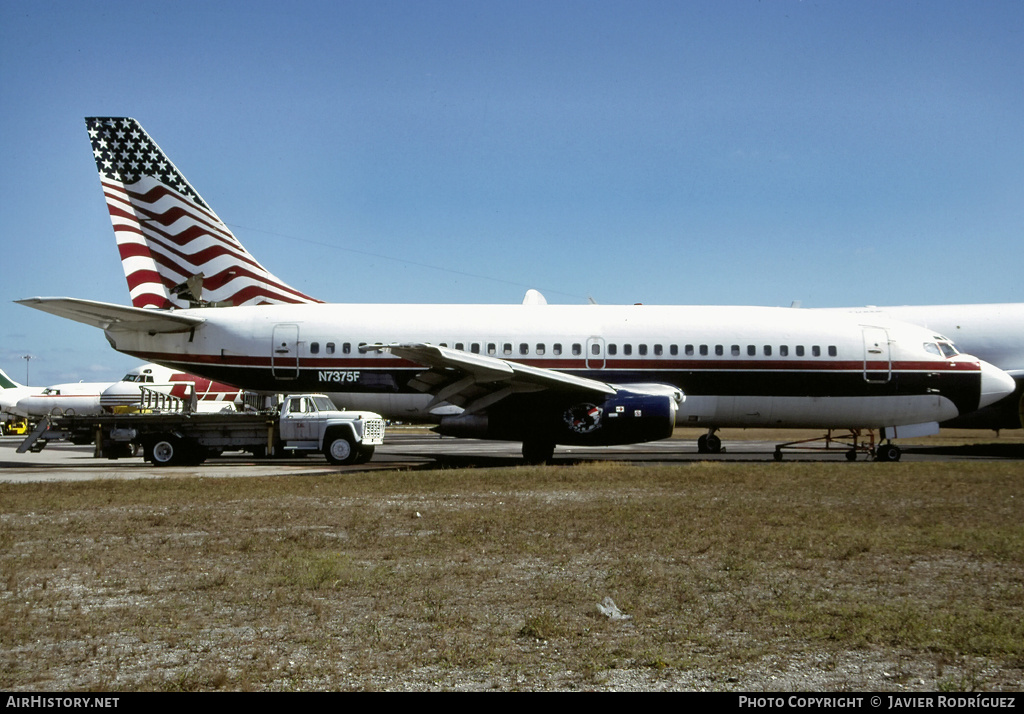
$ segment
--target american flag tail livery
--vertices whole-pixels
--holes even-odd
[[[86,118],[86,123],[128,285],[133,306],[157,308],[321,302],[294,289],[265,269],[241,244],[138,123],[133,118]]]

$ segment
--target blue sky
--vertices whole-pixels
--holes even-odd
[[[1017,2],[724,1],[706,2],[430,2],[57,2],[0,0],[0,232],[4,253],[0,298],[0,367],[23,382],[28,353],[31,383],[118,378],[138,361],[110,350],[100,331],[11,303],[29,296],[69,296],[128,304],[128,296],[82,117],[135,116],[244,244],[274,273],[311,295],[337,302],[517,303],[531,286],[555,302],[788,305],[798,299],[806,306],[1024,301],[1024,4]]]

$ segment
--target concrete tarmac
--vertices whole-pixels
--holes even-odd
[[[197,466],[154,467],[138,457],[111,460],[93,457],[93,447],[54,442],[38,453],[15,453],[23,437],[0,437],[0,482],[54,482],[105,479],[175,478],[202,477],[211,478],[280,475],[312,475],[326,473],[388,469],[418,470],[435,468],[508,467],[522,464],[520,443],[444,438],[428,433],[407,433],[399,429],[390,431],[369,464],[341,467],[330,466],[318,453],[297,458],[257,459],[246,453],[227,453]],[[726,431],[724,438],[725,454],[698,454],[694,441],[678,439],[615,447],[557,447],[554,459],[555,465],[586,461],[608,461],[655,464],[682,464],[698,461],[774,461],[776,442],[738,439],[730,440]],[[902,461],[958,461],[1024,459],[1024,445],[1015,439],[1007,443],[992,443],[991,432],[978,432],[978,444],[954,446],[904,445]],[[826,451],[785,451],[784,461],[846,461],[846,447],[839,447]],[[857,463],[871,460],[864,454],[858,454]]]

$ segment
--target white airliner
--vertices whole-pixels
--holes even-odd
[[[141,387],[182,399],[190,398],[195,393],[198,409],[204,411],[216,411],[241,401],[241,390],[236,388],[159,365],[150,363],[133,368],[118,382],[82,382],[51,385],[45,388],[24,388],[0,391],[3,398],[3,410],[9,414],[36,419],[49,415],[71,415],[88,416],[110,411],[115,407],[139,404]]]
[[[523,454],[530,462],[549,459],[556,444],[609,445],[668,438],[676,425],[708,428],[702,448],[714,451],[716,428],[762,426],[860,430],[882,428],[886,438],[937,428],[937,424],[991,404],[1010,393],[1016,385],[1002,370],[959,351],[941,334],[879,315],[856,315],[761,307],[548,305],[533,292],[522,305],[326,304],[295,290],[265,269],[239,242],[136,121],[128,118],[89,118],[86,122],[132,300],[132,307],[68,298],[32,298],[17,302],[103,329],[111,345],[121,352],[244,388],[267,392],[324,391],[341,407],[368,409],[396,419],[430,419],[442,434],[523,442]],[[898,449],[889,444],[882,458],[899,458]]]

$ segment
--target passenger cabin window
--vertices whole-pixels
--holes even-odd
[[[487,348],[487,354],[493,356],[497,354],[497,349],[495,343],[488,343]]]
[[[310,353],[314,355],[319,353],[320,346],[318,342],[310,342]]]
[[[559,356],[562,354],[562,347],[561,343],[555,343],[552,347],[552,351],[554,355]]]
[[[342,353],[345,354],[350,354],[351,352],[351,344],[346,342],[347,343],[343,343],[342,348]]]
[[[582,353],[582,345],[579,343],[574,343],[572,346],[572,354],[575,356],[580,356]]]
[[[475,354],[479,354],[480,352],[480,344],[478,343],[472,343],[471,346],[471,352]]]
[[[513,351],[513,347],[511,343],[503,343],[503,354],[507,356],[512,355]]]
[[[521,343],[519,346],[519,355],[529,355],[529,347],[527,343]]]
[[[617,345],[613,343],[607,345],[607,351],[609,355],[616,355],[617,353]]]
[[[328,342],[326,345],[326,353],[332,355],[335,353],[335,343],[333,342]]]
[[[764,356],[772,356],[772,346],[768,345],[764,345],[763,350]]]
[[[646,344],[642,344],[638,346],[638,351],[639,355],[644,356],[648,355],[648,347]]]
[[[654,355],[657,356],[662,356],[663,354],[663,346],[660,344],[655,344],[653,350],[654,348]]]
[[[675,356],[679,355],[678,354],[678,346],[674,344],[670,346],[670,355]]]
[[[789,347],[785,345],[779,347],[780,356],[786,357],[789,353]]]
[[[750,356],[756,356],[756,347],[753,345],[748,345],[747,348],[747,355]]]
[[[706,345],[700,345],[699,350],[700,355],[703,356],[707,356],[709,352],[708,346]]]
[[[724,354],[724,346],[722,345],[716,345],[715,348],[715,355],[718,356],[723,356]]]
[[[821,350],[820,346],[814,345],[816,346],[812,346],[812,356],[816,357],[820,357],[821,355]]]
[[[624,355],[628,356],[632,354],[632,345],[630,344],[624,344],[623,349]]]
[[[796,347],[796,356],[802,357],[805,356],[805,350],[804,346],[800,345]]]
[[[838,356],[837,355],[837,347],[835,346],[829,346],[828,348],[828,352],[829,356],[834,357]]]
[[[545,345],[542,343],[538,343],[536,346],[536,354],[539,355],[544,355],[546,351]]]
[[[734,356],[740,356],[741,354],[741,349],[739,345],[732,345],[731,348],[731,355]]]

